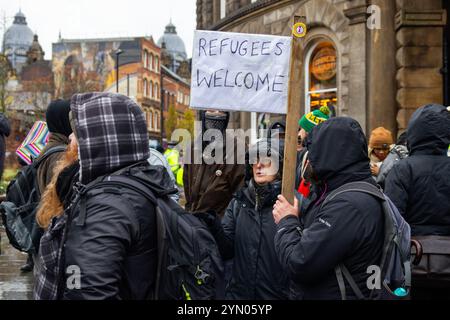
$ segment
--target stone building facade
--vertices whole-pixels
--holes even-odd
[[[305,76],[301,103],[302,113],[324,104],[335,107],[337,115],[348,115],[358,120],[366,133],[379,126],[384,126],[395,133],[403,131],[415,109],[425,104],[434,102],[449,105],[449,25],[447,17],[449,1],[439,0],[257,0],[197,0],[197,29],[290,36],[293,15],[307,16],[308,32],[303,41],[303,56]],[[233,114],[235,125],[246,128],[250,127],[251,117],[248,113]]]

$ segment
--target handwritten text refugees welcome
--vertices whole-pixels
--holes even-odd
[[[192,65],[191,98],[191,107],[203,109],[215,109],[237,111],[248,111],[278,113],[286,113],[287,96],[289,75],[290,37],[286,37],[205,31],[195,31]]]

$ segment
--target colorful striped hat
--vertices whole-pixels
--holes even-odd
[[[46,145],[48,141],[49,135],[49,131],[46,122],[42,121],[36,121],[33,126],[20,146],[17,148],[16,152],[17,156],[24,160],[27,164],[31,164],[33,160],[37,158]]]
[[[313,128],[314,127],[325,121],[329,119],[330,114],[330,110],[327,106],[323,106],[318,109],[306,114],[301,118],[299,122],[299,126],[309,133]]]

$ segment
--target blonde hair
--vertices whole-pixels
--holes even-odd
[[[49,227],[51,220],[55,217],[61,216],[64,211],[63,205],[57,193],[56,186],[58,177],[63,170],[76,162],[78,158],[78,146],[72,143],[68,145],[68,146],[66,151],[60,160],[56,164],[54,169],[52,178],[42,195],[36,216],[37,221],[40,226],[45,229]]]

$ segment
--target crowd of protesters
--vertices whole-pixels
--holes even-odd
[[[165,153],[150,150],[144,113],[137,104],[123,95],[104,93],[75,94],[70,101],[54,101],[49,106],[45,115],[51,138],[40,156],[57,147],[61,147],[38,166],[37,177],[41,197],[36,218],[43,232],[38,252],[33,253],[27,264],[29,270],[34,265],[36,299],[150,299],[157,280],[158,249],[157,226],[158,206],[137,190],[122,184],[98,190],[95,186],[111,180],[132,179],[143,181],[176,202],[180,200],[180,190],[186,200],[184,209],[202,222],[214,239],[225,266],[225,291],[217,298],[254,300],[297,299],[343,299],[342,291],[349,300],[372,296],[367,283],[367,267],[380,264],[384,249],[385,225],[382,203],[372,195],[355,190],[334,194],[348,183],[360,182],[382,188],[410,226],[412,237],[436,236],[450,247],[450,108],[435,104],[423,106],[413,114],[407,129],[396,141],[390,131],[382,127],[374,129],[367,138],[358,122],[352,118],[334,116],[326,106],[299,117],[297,164],[291,175],[295,175],[295,198],[292,204],[281,194],[283,170],[284,140],[284,123],[278,123],[271,128],[278,129],[278,135],[269,134],[247,148],[246,164],[232,163],[226,160],[237,152],[217,140],[205,141],[198,136],[203,158],[212,157],[205,151],[223,148],[223,161],[180,164],[178,150],[172,144]],[[437,285],[413,278],[411,292],[413,298],[450,298],[450,278]],[[230,116],[228,112],[208,110],[200,112],[203,131],[214,128],[226,136]],[[75,265],[81,272],[80,286],[67,287],[71,273],[66,270]],[[336,274],[339,265],[355,280],[342,284]],[[9,132],[0,119],[2,133],[7,136]],[[449,253],[445,260],[450,265]]]

